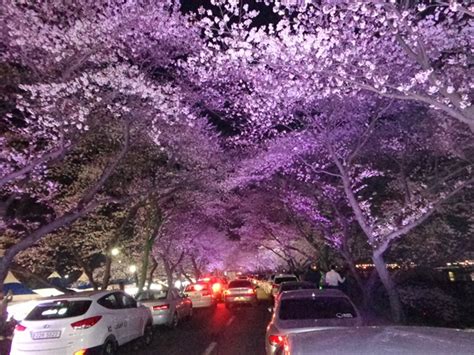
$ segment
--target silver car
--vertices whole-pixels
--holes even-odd
[[[338,290],[312,290],[308,289],[283,292],[277,299],[272,318],[267,328],[266,337],[266,353],[269,355],[280,354],[284,348],[289,334],[309,331],[314,330],[320,330],[337,327],[351,327],[363,325],[362,319],[358,310],[348,297],[342,292]]]
[[[153,319],[153,325],[166,325],[172,328],[176,328],[182,319],[191,319],[193,312],[192,303],[189,298],[179,293],[179,290],[173,288],[168,290],[154,290],[144,291],[137,295],[136,299],[141,304],[150,308]]]
[[[474,336],[472,332],[455,329],[420,327],[386,326],[377,326],[375,327],[364,327],[337,329],[330,329],[293,334],[289,335],[281,354],[290,355],[350,355],[386,354],[435,355],[455,354],[460,355],[473,355],[474,343]]]

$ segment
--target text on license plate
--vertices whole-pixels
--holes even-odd
[[[40,331],[38,332],[32,332],[31,335],[32,339],[36,340],[43,339],[59,338],[61,334],[61,331]]]

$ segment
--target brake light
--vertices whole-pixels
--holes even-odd
[[[154,311],[164,310],[168,310],[169,308],[169,304],[166,304],[162,305],[156,305],[152,307]]]
[[[220,283],[216,283],[212,285],[212,289],[214,293],[215,291],[215,293],[220,291],[222,287],[222,285]]]
[[[15,330],[18,331],[25,331],[26,329],[26,327],[21,324],[17,324],[15,327]]]
[[[76,322],[72,323],[71,326],[74,329],[87,329],[93,326],[98,323],[102,316],[95,316]]]
[[[194,286],[194,290],[196,291],[200,291],[204,289],[204,286],[202,285],[197,284],[195,285]]]
[[[278,347],[284,347],[286,344],[286,336],[278,335],[270,335],[268,339],[270,344],[270,345]]]

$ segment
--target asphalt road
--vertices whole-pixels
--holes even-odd
[[[227,310],[221,302],[216,309],[195,309],[193,319],[182,323],[174,330],[163,328],[157,328],[155,333],[154,342],[149,348],[137,350],[121,349],[120,355],[130,354],[137,355],[153,354],[168,355],[255,355],[264,354],[264,341],[266,326],[271,318],[268,309],[270,302],[262,299],[257,307],[244,306]]]

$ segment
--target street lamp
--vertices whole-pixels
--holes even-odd
[[[117,256],[120,252],[121,251],[117,248],[115,247],[111,249],[111,255],[113,256]]]
[[[137,267],[135,265],[131,265],[129,268],[129,272],[133,274],[137,272]]]

